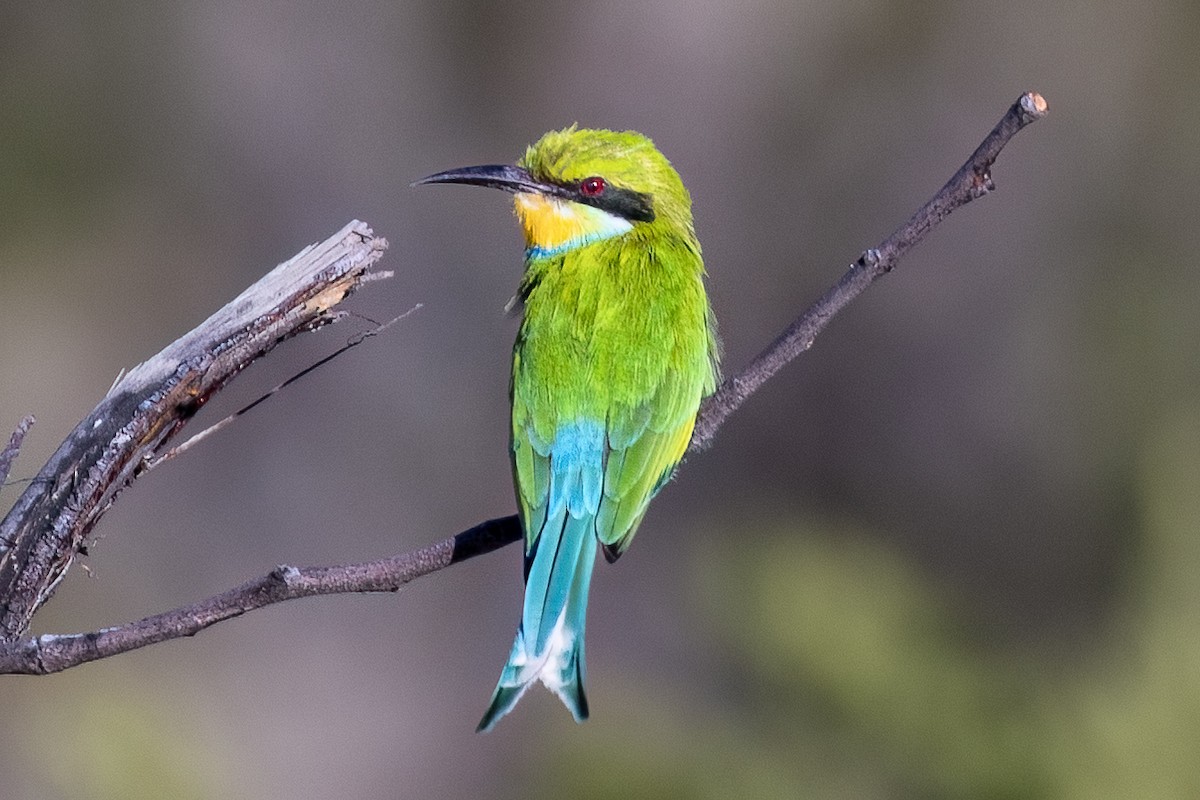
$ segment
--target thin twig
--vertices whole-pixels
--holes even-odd
[[[378,561],[343,566],[303,568],[280,566],[264,577],[204,601],[128,624],[79,635],[28,637],[0,647],[0,673],[45,674],[170,639],[193,635],[207,627],[255,608],[300,597],[334,593],[395,591],[403,584],[469,558],[496,550],[521,538],[521,528],[516,515],[487,521],[455,536],[413,552]],[[723,422],[750,394],[786,364],[808,348],[833,317],[869,285],[887,272],[952,211],[993,189],[990,167],[1004,146],[1022,128],[1045,115],[1048,107],[1040,95],[1030,92],[1017,101],[952,179],[902,227],[876,248],[866,251],[830,290],[794,322],[741,373],[726,380],[700,410],[689,454],[708,447]]]
[[[8,443],[0,453],[0,488],[6,483],[13,463],[17,457],[26,435],[35,422],[35,418],[31,415],[27,415],[20,422],[11,435]]]
[[[421,308],[422,304],[418,303],[407,311],[384,323],[380,323],[371,329],[351,337],[344,345],[283,381],[254,400],[226,417],[195,434],[183,442],[157,456],[147,459],[143,464],[143,473],[152,469],[182,454],[210,436],[225,428],[238,418],[255,408],[282,390],[370,338],[379,335]]]

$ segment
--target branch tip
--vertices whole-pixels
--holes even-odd
[[[1040,93],[1033,91],[1028,91],[1019,98],[1018,104],[1021,110],[1027,118],[1027,122],[1031,122],[1037,119],[1044,117],[1048,112],[1048,104],[1044,98]]]
[[[26,415],[18,424],[10,436],[8,443],[0,452],[0,487],[7,481],[12,465],[18,456],[25,437],[36,421],[34,415]]]

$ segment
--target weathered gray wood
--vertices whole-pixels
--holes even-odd
[[[26,630],[35,612],[51,595],[95,524],[119,494],[207,400],[253,361],[293,335],[337,320],[331,310],[362,283],[372,265],[381,257],[388,244],[361,221],[353,221],[329,239],[309,247],[274,269],[199,326],[124,375],[85,419],[70,434],[26,489],[0,524],[0,641],[12,641]]]

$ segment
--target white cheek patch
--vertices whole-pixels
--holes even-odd
[[[571,207],[570,212],[576,214],[581,220],[581,224],[594,226],[596,231],[605,238],[622,234],[632,230],[634,224],[625,218],[594,207],[577,203],[563,203]]]

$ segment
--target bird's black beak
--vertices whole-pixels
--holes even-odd
[[[520,167],[508,165],[483,165],[453,169],[437,173],[414,182],[412,186],[442,183],[452,183],[490,187],[511,193],[535,193],[554,196],[570,197],[563,187],[538,181],[526,170]]]

